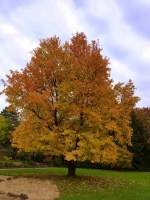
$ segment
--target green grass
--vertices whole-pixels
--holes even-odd
[[[104,170],[84,169],[77,169],[77,178],[71,178],[64,176],[68,171],[64,168],[26,168],[24,169],[0,169],[0,175],[17,176],[31,176],[43,178],[48,178],[52,180],[58,187],[60,192],[60,196],[59,200],[116,200],[150,200],[150,172],[121,172]]]

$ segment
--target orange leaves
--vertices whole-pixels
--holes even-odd
[[[58,146],[59,145],[58,138],[58,134],[59,133],[50,131],[47,127],[43,126],[43,123],[39,120],[36,118],[32,116],[30,116],[18,126],[16,130],[14,131],[13,136],[12,145],[17,148],[24,151],[29,152],[42,152],[54,155],[59,154],[60,154]]]
[[[101,55],[101,50],[97,41],[88,42],[86,35],[83,33],[78,33],[63,45],[59,38],[55,36],[41,41],[39,47],[34,50],[31,60],[21,72],[12,72],[7,78],[5,94],[6,94],[11,105],[19,110],[22,114],[23,118],[22,122],[13,135],[13,145],[18,148],[27,151],[40,151],[55,155],[63,155],[66,160],[91,160],[91,162],[95,162],[114,163],[117,158],[117,144],[122,145],[130,144],[131,136],[132,131],[130,127],[130,113],[132,109],[137,101],[137,97],[134,97],[134,87],[131,81],[126,85],[120,84],[113,86],[110,76],[109,60]]]
[[[79,147],[79,151],[81,152],[79,157],[81,161],[87,160],[91,160],[91,162],[100,163],[115,163],[117,156],[117,148],[113,141],[113,138],[109,136],[109,137],[102,133],[96,132],[98,133],[92,133],[88,132],[90,133],[82,133],[80,138]]]
[[[107,126],[105,126],[108,131],[120,132],[119,128],[115,122],[116,121],[110,121],[110,122],[105,125]]]

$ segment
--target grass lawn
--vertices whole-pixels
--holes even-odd
[[[58,187],[60,192],[60,196],[59,200],[135,200],[150,200],[150,172],[121,172],[105,170],[83,169],[77,169],[77,178],[70,178],[65,176],[66,172],[67,172],[65,168],[26,168],[24,169],[0,169],[0,175],[27,176],[31,176],[43,178],[48,178],[52,180]]]

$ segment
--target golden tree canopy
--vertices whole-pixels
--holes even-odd
[[[119,83],[114,86],[110,77],[110,73],[109,62],[107,58],[102,56],[98,42],[94,41],[89,43],[84,33],[78,33],[68,41],[62,44],[59,38],[55,36],[41,41],[39,47],[34,50],[31,60],[22,71],[11,71],[7,77],[5,93],[9,102],[12,107],[20,112],[22,117],[22,122],[18,128],[13,132],[13,146],[19,149],[29,152],[34,152],[38,151],[50,155],[63,155],[66,160],[82,161],[89,160],[92,162],[113,163],[117,160],[117,152],[118,146],[123,146],[130,145],[132,130],[130,127],[130,113],[138,99],[134,94],[134,84],[130,81],[126,85]]]

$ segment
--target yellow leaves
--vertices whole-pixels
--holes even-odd
[[[84,116],[86,120],[85,121],[86,125],[90,128],[94,128],[94,127],[98,129],[100,126],[101,128],[101,124],[102,122],[101,117],[99,113],[95,111],[90,110],[92,109],[84,108],[83,111],[85,116]]]
[[[64,145],[64,152],[66,152],[74,150],[76,148],[76,144],[77,134],[75,131],[69,130],[65,130],[62,134],[62,141]]]
[[[81,161],[90,160],[93,162],[100,163],[115,163],[115,162],[117,158],[117,148],[113,141],[114,140],[110,137],[105,137],[103,134],[97,133],[97,137],[95,134],[89,133],[82,133],[79,137],[79,141],[78,145],[76,149],[71,149],[65,152],[65,159],[69,161],[72,160],[76,161],[79,160]]]
[[[70,161],[72,160],[77,161],[78,159],[78,155],[76,150],[75,150],[71,152],[67,152],[63,155],[65,156],[65,160]]]
[[[46,127],[42,126],[41,122],[35,118],[31,120],[31,118],[28,118],[20,124],[14,132],[12,136],[12,144],[13,146],[28,152],[32,152],[40,151],[42,152],[48,149],[48,152],[51,148],[52,143],[54,145],[56,141],[56,133],[50,132]]]
[[[117,167],[126,168],[130,168],[132,167],[132,163],[133,155],[132,153],[128,151],[127,147],[123,146],[125,147],[119,147],[118,145],[117,149],[117,153],[118,151],[117,156],[117,160],[116,165]]]
[[[116,143],[123,146],[130,144],[132,131],[130,127],[130,113],[132,109],[137,101],[137,97],[134,96],[134,87],[131,81],[126,85],[119,83],[114,86],[110,79],[108,59],[103,57],[100,50],[99,45],[96,41],[88,42],[85,33],[78,33],[63,45],[57,37],[49,38],[41,41],[39,47],[34,50],[32,59],[21,72],[12,72],[8,78],[5,92],[11,105],[15,108],[19,109],[23,117],[20,125],[15,131],[13,135],[13,146],[26,151],[40,151],[52,155],[63,155],[66,160],[81,160],[79,161],[90,160],[91,162],[114,163],[117,157],[117,152]]]
[[[29,95],[26,97],[26,101],[30,104],[32,105],[32,103],[36,105],[37,104],[41,105],[40,104],[42,105],[43,103],[43,99],[41,94],[34,91],[35,92],[31,92],[27,94]]]
[[[114,131],[118,133],[119,131],[120,133],[120,130],[118,126],[115,121],[110,121],[110,122],[106,124],[105,128],[109,131]]]
[[[90,149],[90,154],[92,162],[103,163],[114,163],[116,161],[117,153],[116,145],[114,144],[113,139],[112,137],[104,136],[100,136],[96,138],[95,138],[93,134],[89,139],[90,139],[90,145],[89,143]]]

